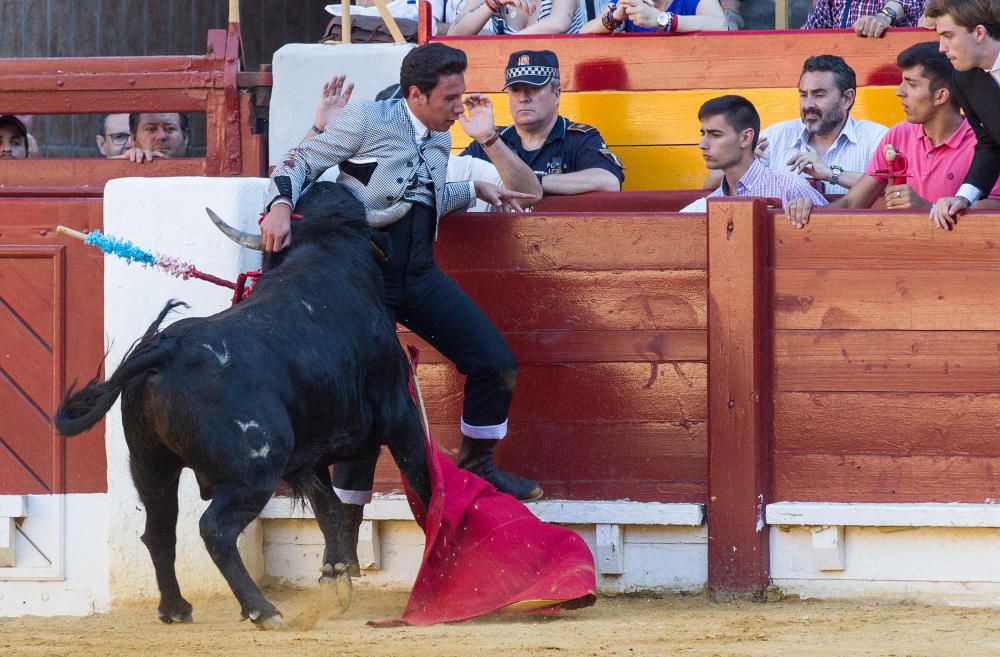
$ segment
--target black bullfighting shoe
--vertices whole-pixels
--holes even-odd
[[[498,441],[494,439],[475,439],[464,435],[458,466],[480,477],[492,485],[500,492],[509,494],[519,500],[532,501],[540,499],[545,494],[537,483],[525,478],[505,472],[497,467],[492,460],[492,456]]]

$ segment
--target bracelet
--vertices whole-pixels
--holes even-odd
[[[673,33],[677,32],[679,21],[679,16],[675,13],[671,12],[671,17],[669,29],[669,32]]]
[[[495,128],[494,133],[486,140],[480,143],[483,148],[488,148],[491,146],[500,138],[501,134],[500,130]]]
[[[609,3],[601,17],[602,26],[609,32],[614,32],[621,26],[624,21],[614,19],[613,14],[616,8],[616,3]]]
[[[491,12],[492,13],[498,13],[501,9],[503,3],[499,0],[484,0],[484,3]]]
[[[883,6],[879,13],[879,14],[887,17],[890,21],[890,25],[895,25],[896,21],[898,20],[899,16],[895,9],[894,9],[888,5]]]
[[[317,135],[323,134],[325,130],[318,128],[314,123],[311,127],[311,130]]]

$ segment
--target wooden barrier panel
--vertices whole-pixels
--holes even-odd
[[[669,195],[621,196],[642,212],[602,212],[599,208],[617,195],[597,195],[590,204],[591,213],[539,212],[522,215],[455,215],[443,220],[437,250],[438,261],[498,326],[519,360],[518,381],[510,417],[510,433],[498,448],[498,464],[540,481],[549,497],[572,499],[620,499],[669,502],[704,502],[706,473],[706,301],[705,216],[650,212],[651,208],[675,205],[682,200]],[[420,346],[423,364],[419,373],[434,437],[447,451],[458,454],[463,379],[441,355],[404,330],[400,340]],[[390,460],[381,459],[378,480],[382,490],[398,489],[400,480]],[[572,207],[578,200],[552,202],[553,207]]]
[[[886,502],[982,502],[996,499],[995,469],[1000,463],[1000,448],[993,439],[1000,422],[1000,324],[993,291],[999,281],[995,265],[1000,226],[997,213],[969,213],[953,232],[935,229],[924,212],[817,212],[807,229],[795,230],[780,216],[775,217],[771,256],[774,362],[774,454],[773,495],[775,500]]]

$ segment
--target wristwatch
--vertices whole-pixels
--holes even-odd
[[[657,32],[664,32],[669,28],[672,16],[670,11],[663,11],[657,16],[656,21],[657,24],[656,29]]]
[[[843,168],[837,165],[831,165],[832,174],[829,181],[833,185],[838,185],[839,177],[843,172]]]

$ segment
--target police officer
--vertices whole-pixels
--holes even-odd
[[[539,179],[545,194],[575,194],[597,191],[620,191],[624,177],[622,161],[609,149],[597,129],[585,124],[572,122],[558,114],[560,91],[559,65],[556,54],[548,50],[538,51],[523,50],[511,54],[506,68],[504,89],[508,94],[514,125],[499,129],[491,139],[501,139],[530,166]],[[461,154],[488,160],[483,146],[493,143],[487,140],[481,143],[474,140]]]

